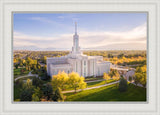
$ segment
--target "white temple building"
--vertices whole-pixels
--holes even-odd
[[[77,33],[77,25],[75,22],[75,34],[73,36],[73,45],[72,50],[69,54],[65,56],[57,57],[47,58],[47,74],[52,77],[52,75],[55,75],[59,73],[57,72],[63,71],[67,73],[69,73],[73,71],[79,73],[79,75],[84,77],[91,76],[95,76],[93,77],[99,76],[103,76],[104,71],[105,72],[108,73],[110,70],[110,65],[111,63],[107,61],[103,61],[103,56],[90,56],[84,55],[79,46],[79,37]]]

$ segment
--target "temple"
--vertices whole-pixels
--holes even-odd
[[[75,34],[73,36],[73,45],[72,50],[68,55],[59,57],[47,58],[47,74],[52,77],[52,75],[55,75],[59,73],[57,72],[63,71],[67,73],[69,73],[73,71],[78,73],[81,76],[85,77],[94,76],[94,77],[99,76],[103,76],[104,71],[105,72],[108,73],[110,70],[110,65],[111,63],[107,61],[103,61],[103,56],[90,56],[84,55],[80,48],[79,43],[79,37],[77,33],[77,23],[75,23]]]

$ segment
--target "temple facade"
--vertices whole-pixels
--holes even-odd
[[[75,34],[73,36],[73,45],[72,50],[68,55],[59,57],[47,58],[47,74],[52,77],[54,75],[58,74],[58,72],[63,71],[67,73],[71,73],[73,71],[79,73],[79,75],[84,77],[91,76],[95,76],[93,77],[99,76],[103,76],[104,71],[105,72],[108,73],[110,70],[110,65],[111,63],[107,61],[103,61],[103,56],[90,56],[84,55],[80,48],[79,43],[79,37],[77,33],[77,23],[75,23]]]

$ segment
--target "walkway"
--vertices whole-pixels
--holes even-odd
[[[114,82],[102,85],[98,86],[96,86],[84,89],[83,90],[87,90],[94,89],[106,86],[118,83],[120,81],[115,81],[117,82]],[[69,91],[62,91],[62,93],[67,93],[76,92],[74,91],[76,90],[71,90]],[[83,91],[81,90],[83,89],[79,89],[75,91],[77,92]]]
[[[33,71],[30,71],[28,75],[18,77],[14,79],[16,81],[21,78],[33,76],[39,77],[37,76],[39,75],[35,74],[30,73]]]

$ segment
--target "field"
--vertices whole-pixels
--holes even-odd
[[[125,92],[119,92],[118,89],[115,84],[113,85],[111,85],[104,87],[96,89],[86,90],[81,92],[75,93],[77,94],[73,93],[69,93],[65,94],[66,98],[65,101],[146,101],[146,89],[141,87],[136,86],[132,84],[129,84],[128,86],[128,90]]]

